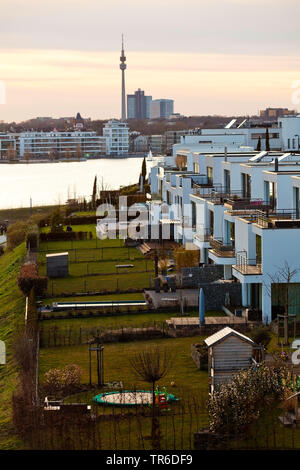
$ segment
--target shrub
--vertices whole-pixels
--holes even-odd
[[[38,275],[38,269],[36,263],[29,263],[22,266],[20,272],[18,279],[18,286],[24,295],[28,296],[33,288],[35,290],[35,294],[40,296],[44,295],[45,291],[47,290],[47,286],[48,278],[46,277],[42,277]]]
[[[254,328],[251,332],[250,336],[253,341],[257,344],[260,344],[266,347],[268,347],[267,346],[271,340],[271,336],[270,332],[267,327],[259,326],[261,327]]]
[[[28,229],[26,237],[26,245],[27,249],[33,250],[37,250],[38,249],[39,239],[39,229],[37,225],[36,224],[28,226]]]
[[[203,370],[207,370],[208,364],[208,349],[203,340],[202,343],[200,343],[196,344],[196,347],[200,355],[200,369]]]
[[[71,391],[79,386],[81,378],[82,371],[78,365],[74,364],[69,365],[61,369],[51,369],[45,373],[44,380],[44,384],[46,393],[51,394],[55,394],[61,392],[65,393]]]
[[[9,226],[7,232],[7,246],[8,250],[12,250],[25,241],[26,236],[28,227],[27,223],[23,221],[19,221]]]
[[[63,216],[59,208],[52,213],[50,220],[51,230],[51,232],[57,233],[58,232],[63,232],[63,228],[64,220]]]
[[[267,399],[283,398],[284,392],[283,378],[287,374],[284,368],[267,367],[264,363],[257,368],[253,367],[247,370],[241,371],[235,375],[230,383],[220,385],[208,401],[208,409],[210,421],[210,427],[211,431],[224,433],[235,434],[244,431],[251,422],[258,417],[262,408]]]

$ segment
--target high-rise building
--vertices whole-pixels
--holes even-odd
[[[126,121],[126,107],[125,88],[125,71],[127,67],[126,62],[126,57],[124,51],[124,47],[123,34],[122,37],[122,47],[120,59],[121,63],[120,62],[120,67],[122,74],[122,90],[121,109],[121,117],[122,121]]]
[[[105,125],[103,129],[103,136],[106,137],[107,149],[107,155],[115,156],[127,154],[129,147],[129,129],[126,123],[121,121],[115,120],[109,120]]]
[[[150,107],[150,118],[153,119],[157,119],[161,118],[164,119],[168,119],[174,112],[174,100],[166,99],[158,99],[152,101]]]
[[[139,88],[134,94],[127,95],[127,115],[128,119],[150,119],[150,105],[152,101],[152,96],[146,96],[144,91]]]

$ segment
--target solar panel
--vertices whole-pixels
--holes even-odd
[[[255,155],[249,159],[249,161],[254,162],[259,162],[262,158],[268,154],[268,151],[264,151],[260,152],[261,153]]]
[[[278,158],[278,162],[282,161],[282,160],[286,159],[291,156],[291,153],[286,153],[284,154]]]
[[[244,119],[238,126],[237,128],[239,129],[240,128],[246,123],[247,119]]]
[[[232,119],[225,127],[225,129],[230,129],[237,120],[238,119]]]

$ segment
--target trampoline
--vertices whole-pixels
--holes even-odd
[[[129,390],[122,391],[115,391],[104,393],[97,395],[92,400],[100,405],[117,406],[126,406],[130,407],[135,406],[148,406],[152,405],[153,400],[152,395],[152,391],[139,390],[135,391]],[[172,394],[160,392],[161,395],[166,395],[166,399],[168,403],[175,402],[179,400]]]

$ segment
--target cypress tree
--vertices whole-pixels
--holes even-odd
[[[142,171],[141,173],[143,177],[144,183],[146,179],[146,172],[147,174],[146,165],[146,161],[145,157],[144,157],[142,165]]]
[[[269,135],[269,132],[267,127],[266,129],[266,151],[270,151]]]
[[[94,179],[93,189],[92,196],[92,208],[95,209],[97,194],[97,174]]]
[[[261,151],[261,138],[259,135],[259,137],[256,149],[257,151]]]

